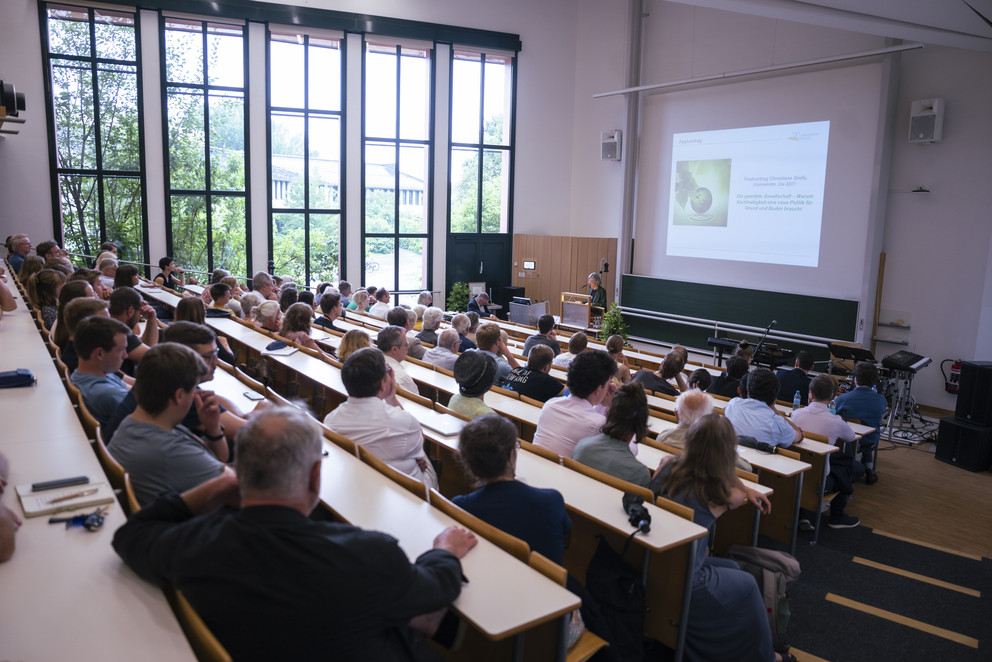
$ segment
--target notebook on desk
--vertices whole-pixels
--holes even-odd
[[[39,492],[34,491],[31,484],[19,485],[15,488],[25,516],[30,518],[114,502],[114,493],[110,485],[104,482],[98,482],[72,486],[59,489]]]
[[[425,411],[418,414],[417,419],[424,426],[445,436],[453,436],[459,434],[466,421],[464,421],[453,416],[431,411]]]

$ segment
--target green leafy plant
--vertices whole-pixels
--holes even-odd
[[[464,282],[455,282],[452,286],[446,300],[446,308],[453,311],[464,312],[467,308],[469,300],[469,291],[468,284]]]
[[[622,312],[617,302],[614,301],[603,315],[601,331],[598,337],[600,341],[606,341],[611,335],[620,335],[624,340],[626,346],[628,335],[627,330],[627,326],[622,316]]]

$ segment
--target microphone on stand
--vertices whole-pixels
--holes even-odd
[[[771,327],[777,325],[777,320],[772,320],[765,330],[755,349],[755,355],[762,351],[764,344],[765,339],[770,330]]]

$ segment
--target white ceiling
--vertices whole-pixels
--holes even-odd
[[[976,50],[992,51],[992,28],[981,16],[992,20],[992,0],[673,0],[680,3],[818,25],[912,41]]]

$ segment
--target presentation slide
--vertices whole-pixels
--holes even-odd
[[[830,121],[813,122],[674,134],[672,146],[671,185],[666,253],[670,256],[717,259],[811,267],[818,267]]]

